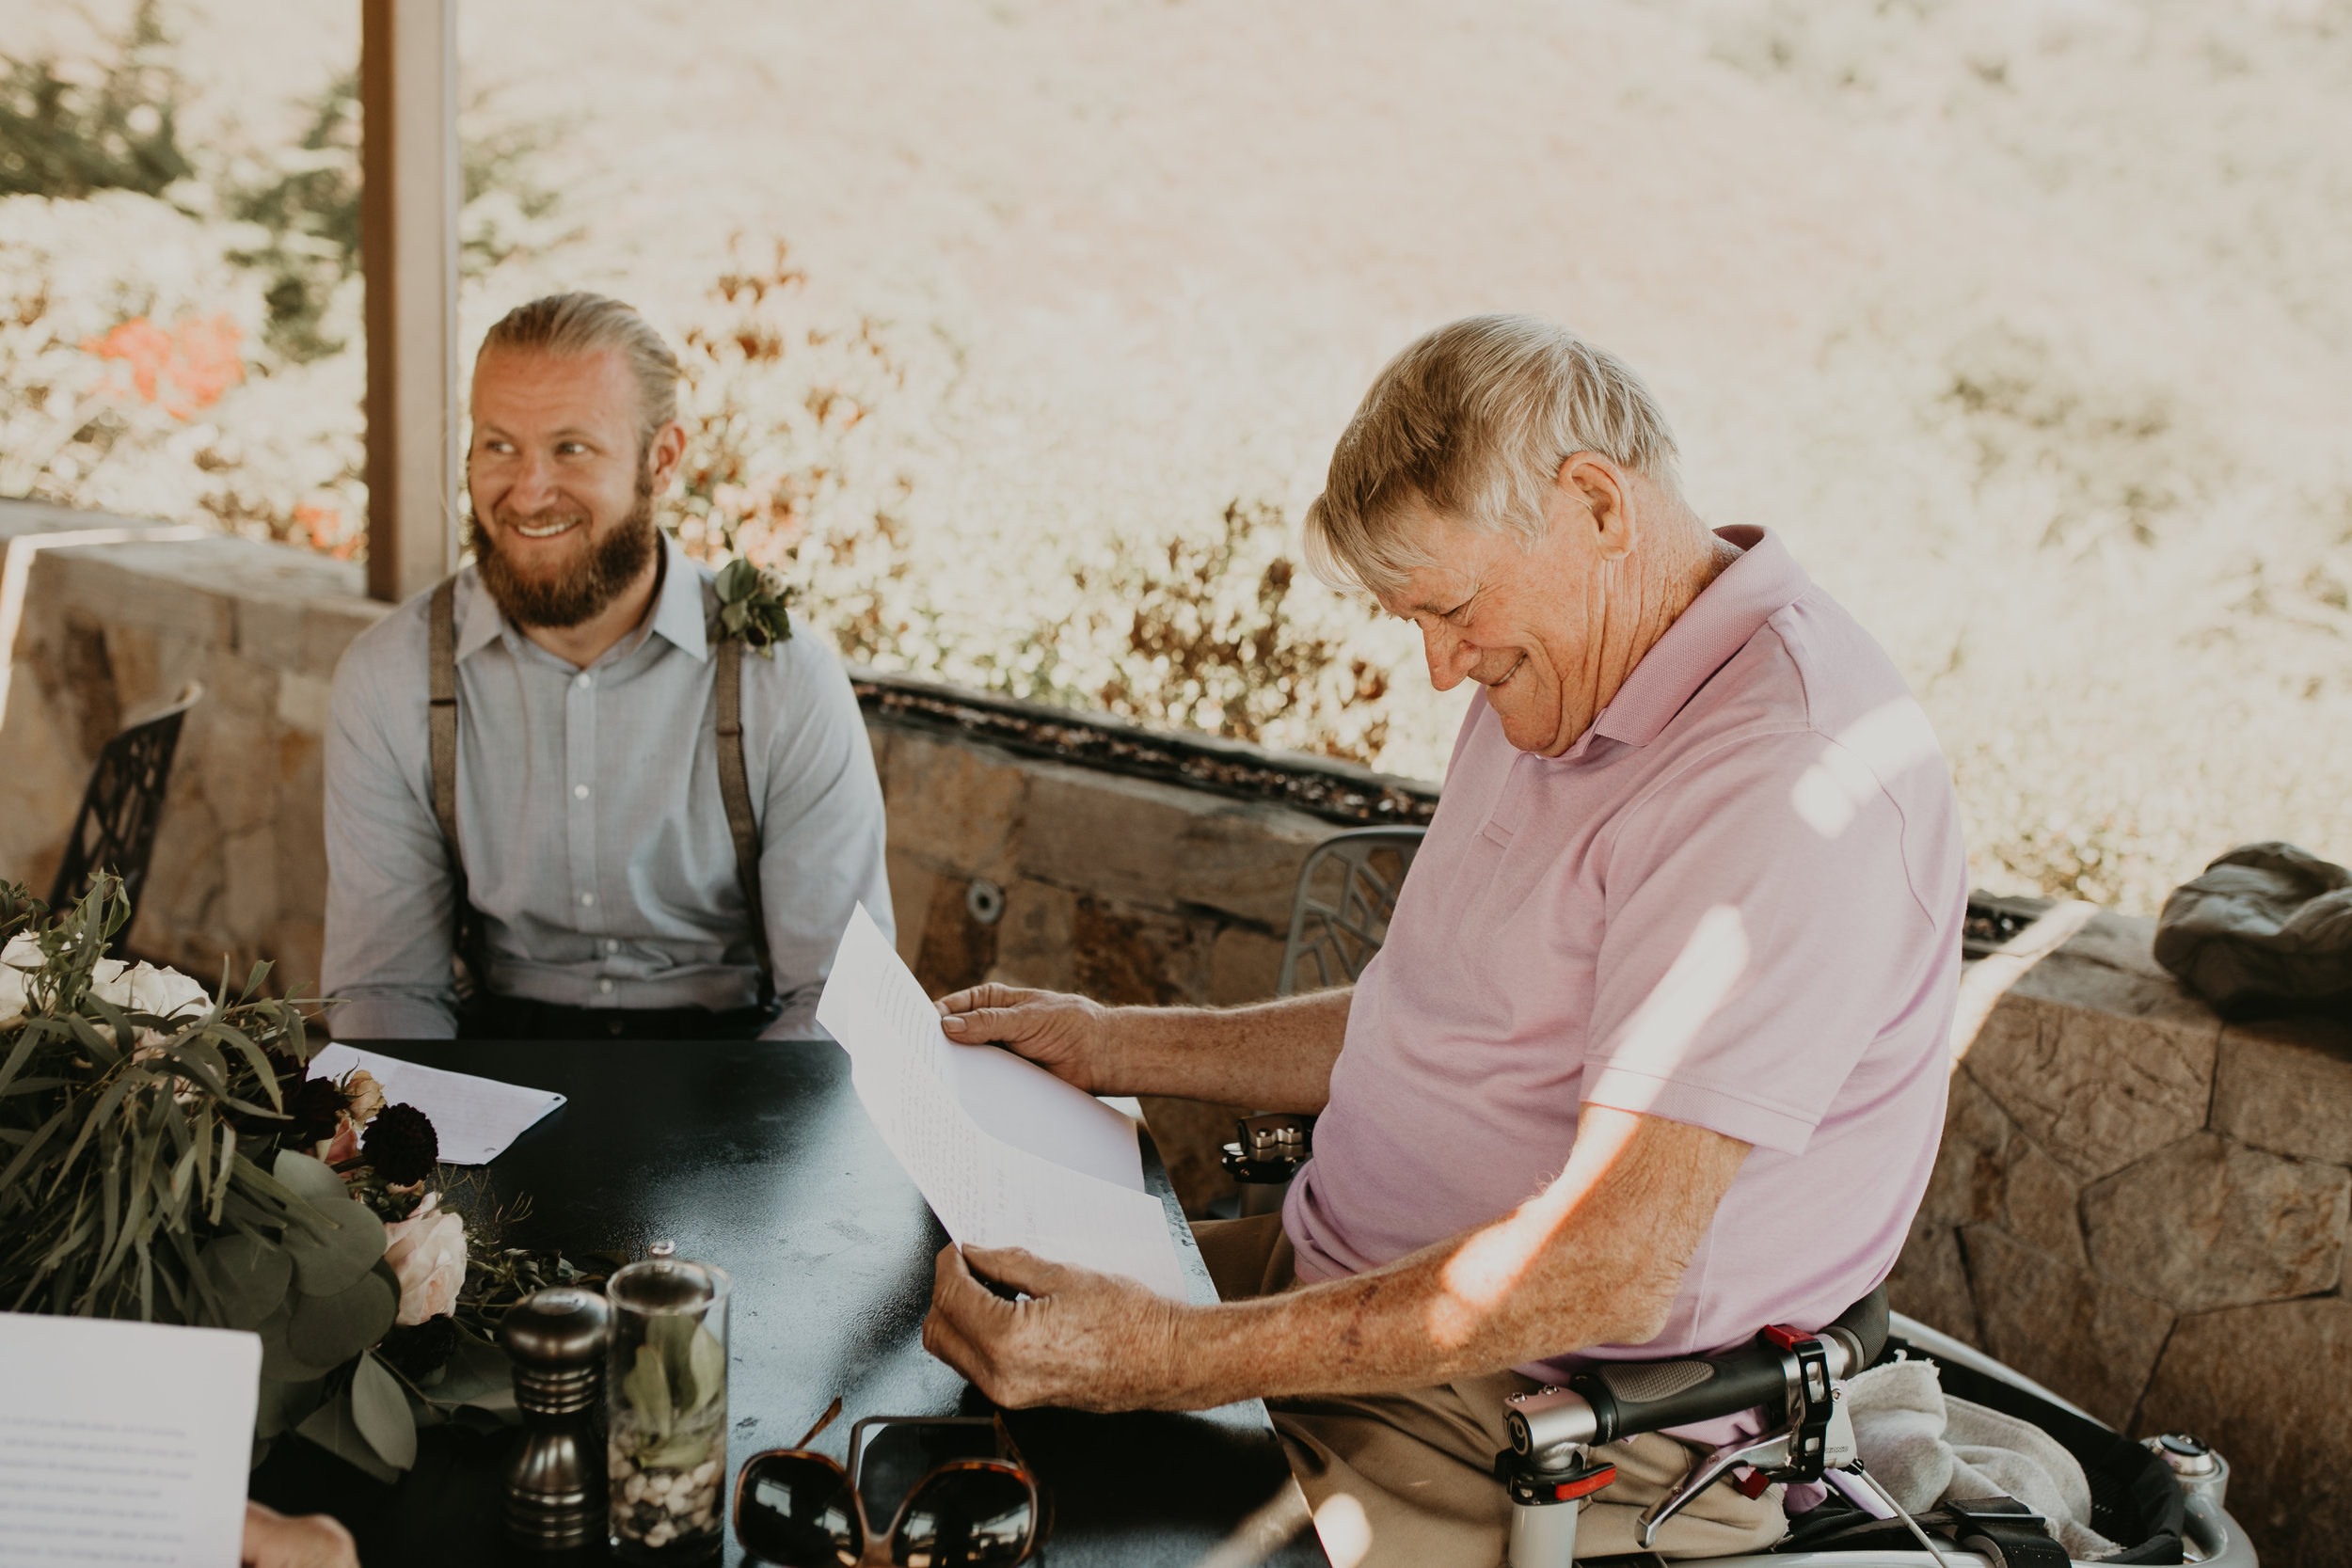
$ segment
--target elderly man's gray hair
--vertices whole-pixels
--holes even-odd
[[[1484,531],[1511,531],[1530,546],[1545,532],[1547,503],[1562,463],[1579,451],[1597,453],[1677,493],[1675,440],[1650,392],[1623,362],[1555,324],[1526,314],[1492,314],[1465,318],[1432,331],[1397,355],[1380,372],[1335,448],[1324,493],[1310,506],[1305,522],[1307,558],[1317,575],[1335,584],[1391,593],[1430,560],[1414,525],[1426,512]]]

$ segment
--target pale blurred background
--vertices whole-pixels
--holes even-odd
[[[1382,359],[1427,326],[1479,309],[1542,311],[1625,356],[1652,382],[1682,437],[1688,488],[1710,521],[1769,526],[1893,651],[1934,719],[1958,777],[1978,883],[2153,911],[2169,889],[2234,842],[2278,836],[2352,859],[2352,3],[1893,3],[1116,0],[968,4],[482,0],[460,16],[469,181],[467,346],[507,306],[558,286],[618,293],[686,343],[696,453],[680,531],[704,554],[752,553],[805,583],[813,623],[870,663],[1438,776],[1461,705],[1429,691],[1414,636],[1296,571],[1296,524],[1353,404]],[[0,492],[226,527],[346,554],[361,542],[355,3],[182,0],[151,7],[0,0]]]

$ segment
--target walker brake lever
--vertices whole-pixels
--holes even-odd
[[[1790,1431],[1786,1430],[1752,1438],[1739,1439],[1722,1446],[1692,1468],[1671,1492],[1645,1511],[1637,1521],[1636,1543],[1641,1549],[1649,1550],[1661,1526],[1731,1470],[1743,1464],[1767,1472],[1788,1465]]]

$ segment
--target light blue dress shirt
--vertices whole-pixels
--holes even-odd
[[[664,579],[646,622],[583,671],[533,643],[502,616],[468,566],[455,586],[458,832],[472,903],[483,914],[492,991],[584,1008],[739,1008],[757,1002],[759,974],[717,777],[712,645],[706,626],[705,570],[663,534]],[[339,1038],[443,1038],[456,1033],[453,956],[455,887],[433,810],[428,737],[428,594],[417,595],[353,642],[336,673],[325,760],[328,889],[323,980]],[[862,900],[887,934],[894,929],[885,871],[883,800],[859,706],[835,654],[803,627],[768,658],[747,650],[741,664],[745,764],[760,835],[762,896],[782,1012],[769,1037],[816,1037],[815,1002],[853,905]]]

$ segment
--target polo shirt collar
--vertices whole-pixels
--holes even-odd
[[[1810,589],[1810,580],[1776,536],[1758,527],[1741,525],[1717,530],[1715,534],[1744,552],[1708,585],[1645,654],[1592,728],[1592,733],[1634,746],[1647,745],[1677,715],[1702,686],[1752,639],[1766,622]]]
[[[702,579],[692,562],[666,531],[657,531],[664,559],[662,580],[650,618],[649,634],[661,636],[699,662],[707,658],[709,642],[706,621]],[[456,640],[454,658],[460,662],[501,635],[506,621],[476,575]]]

